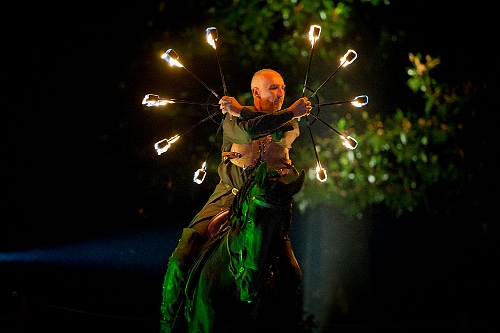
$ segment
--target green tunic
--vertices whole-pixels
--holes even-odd
[[[280,145],[287,148],[291,148],[293,142],[300,134],[299,127],[297,121],[293,119],[293,113],[285,109],[272,113],[256,111],[254,107],[244,107],[239,117],[232,117],[227,113],[223,125],[223,142],[221,148],[222,152],[229,152],[233,143],[244,144],[263,137],[270,135],[275,142]],[[218,167],[218,172],[220,180],[214,191],[200,212],[194,217],[189,226],[192,227],[197,224],[204,221],[208,222],[213,217],[222,211],[227,210],[231,205],[234,199],[233,188],[240,189],[250,175],[257,167],[250,170],[241,168],[232,163],[225,163],[222,161]]]

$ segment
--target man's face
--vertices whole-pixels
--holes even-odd
[[[285,93],[285,86],[283,78],[279,74],[274,72],[263,74],[254,90],[254,95],[257,95],[257,98],[260,98],[260,105],[262,111],[274,112],[281,109],[284,101]]]

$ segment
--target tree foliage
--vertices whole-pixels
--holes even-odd
[[[429,56],[409,54],[410,65],[406,70],[410,76],[407,82],[409,88],[416,94],[421,95],[423,101],[422,109],[404,111],[400,108],[387,117],[377,114],[362,113],[362,119],[356,121],[349,117],[342,117],[334,126],[357,138],[360,143],[356,150],[346,150],[339,141],[328,138],[318,138],[320,160],[327,161],[328,179],[324,184],[311,185],[301,193],[302,200],[312,203],[329,201],[345,208],[349,214],[361,216],[364,209],[371,204],[385,203],[389,209],[399,215],[406,211],[412,211],[418,206],[424,205],[426,210],[435,213],[440,209],[447,209],[443,198],[455,199],[476,179],[481,161],[471,161],[475,154],[468,155],[475,145],[481,147],[488,144],[477,131],[477,120],[483,112],[476,103],[481,96],[479,91],[474,89],[471,82],[467,82],[462,85],[455,85],[435,79],[433,72],[439,71],[440,59]]]
[[[392,66],[391,73],[386,81],[368,80],[361,75],[380,76],[384,61],[400,55],[392,53],[398,40],[404,39],[405,33],[397,27],[392,30],[382,22],[375,26],[366,23],[368,8],[392,6],[383,1],[321,1],[315,0],[293,1],[241,0],[221,1],[197,1],[196,5],[203,14],[196,27],[182,31],[182,39],[200,42],[200,28],[216,26],[221,36],[219,54],[225,61],[226,73],[238,73],[238,80],[234,82],[235,93],[242,103],[251,103],[246,77],[250,78],[255,70],[263,67],[287,68],[286,76],[293,82],[301,82],[311,56],[311,45],[307,38],[311,23],[322,26],[321,40],[324,44],[314,50],[318,69],[314,71],[315,77],[323,77],[338,65],[330,63],[354,44],[367,49],[372,58],[357,61],[358,71],[348,77],[335,78],[334,82],[341,95],[359,83],[374,85],[385,84],[380,90],[393,91],[395,101],[401,102],[400,89],[405,89],[409,97],[392,110],[379,106],[368,110],[339,112],[325,118],[330,126],[357,139],[359,146],[354,150],[346,150],[338,136],[315,130],[322,124],[311,124],[317,156],[327,171],[328,179],[324,184],[315,180],[312,162],[314,155],[309,142],[296,143],[292,153],[295,165],[311,167],[310,180],[297,197],[301,209],[313,208],[318,204],[331,203],[343,208],[349,215],[360,217],[371,204],[383,204],[397,215],[413,211],[418,207],[432,213],[452,208],[442,198],[467,201],[464,195],[479,174],[480,166],[486,157],[482,156],[478,162],[474,160],[478,155],[473,147],[488,147],[477,129],[483,121],[482,98],[485,90],[476,82],[456,79],[438,56],[406,52],[409,58],[401,58],[385,67]],[[410,76],[406,78],[406,87],[398,87],[395,77],[406,72]],[[290,96],[299,94],[303,86],[297,84],[288,88]],[[302,122],[302,136],[308,136],[308,130]],[[332,94],[322,93],[321,98],[332,99]],[[312,81],[309,86],[317,86],[322,81]],[[211,51],[207,48],[194,56]],[[376,100],[378,96],[371,96],[371,100]],[[191,47],[190,41],[184,47]]]

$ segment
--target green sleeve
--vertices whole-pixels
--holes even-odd
[[[287,109],[275,112],[276,113],[266,113],[248,110],[244,111],[242,109],[243,116],[237,117],[230,117],[227,113],[223,125],[224,139],[232,142],[242,144],[274,133],[278,131],[287,123],[293,119],[293,113]],[[250,112],[254,112],[255,116],[249,119]]]

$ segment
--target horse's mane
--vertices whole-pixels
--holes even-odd
[[[245,200],[247,194],[254,184],[255,182],[256,177],[256,173],[255,171],[250,174],[249,178],[245,181],[243,185],[238,191],[236,195],[230,208],[229,215],[230,216],[238,215],[239,209],[242,205],[244,200]]]
[[[243,203],[248,195],[248,194],[256,182],[258,172],[257,171],[258,168],[254,168],[254,172],[252,172],[249,176],[247,180],[246,180],[241,188],[237,193],[233,202],[230,208],[229,215],[229,221],[234,216],[238,217],[241,212],[241,208]],[[273,180],[274,184],[277,181],[282,183],[281,178],[277,172],[268,170],[266,176],[268,180]]]

